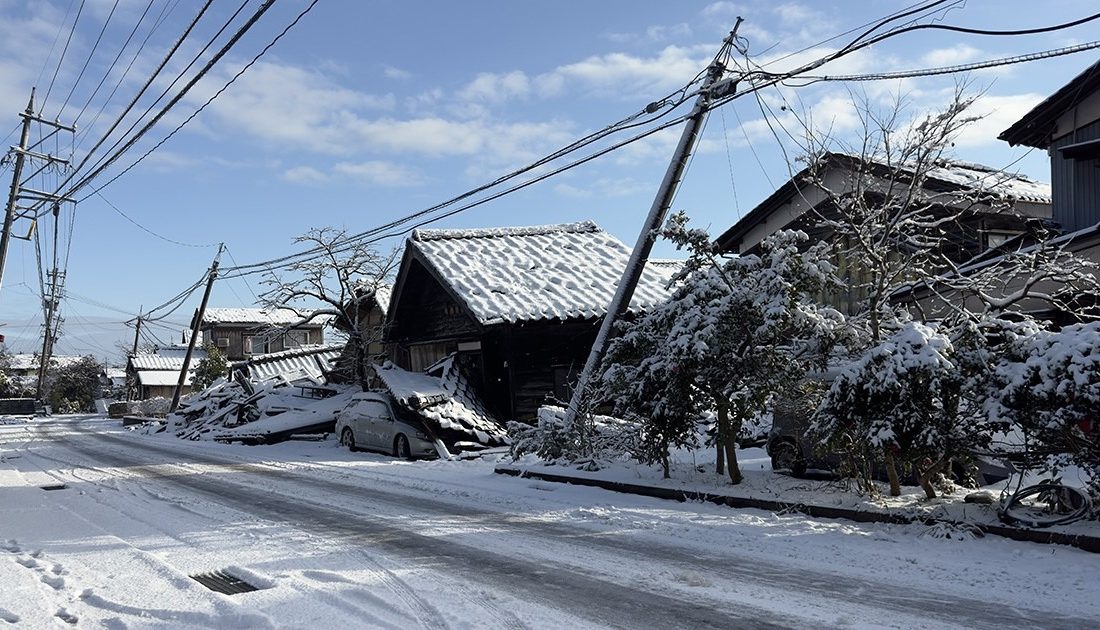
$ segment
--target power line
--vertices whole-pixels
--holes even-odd
[[[108,67],[96,87],[91,93],[84,105],[73,121],[74,126],[77,124],[108,78],[117,65],[123,54],[144,21],[148,13],[156,0],[149,0],[144,10],[135,24],[132,30],[123,43],[114,59]],[[104,107],[110,101],[104,101]],[[104,34],[101,32],[100,37]]]
[[[71,87],[61,107],[59,108],[57,117],[60,118],[84,75],[97,50],[118,6],[119,0],[115,0],[101,29],[86,59]]]
[[[67,39],[62,51],[45,95],[42,101],[40,111],[45,111],[47,102],[67,53],[68,48],[74,35],[85,4],[85,0],[81,0],[81,2],[71,28]]]
[[[100,199],[121,216],[135,226],[154,237],[166,242],[180,246],[192,248],[204,248],[217,246],[217,243],[201,244],[195,244],[179,241],[162,235],[141,224],[124,212],[99,192],[94,192]]]
[[[100,191],[127,173],[170,139],[203,111],[274,46],[281,39],[306,15],[315,7],[319,0],[314,0],[266,46],[250,61],[201,106],[167,135],[136,160],[105,183],[86,196],[82,200]],[[83,182],[73,189],[74,191],[81,186]],[[227,46],[231,46],[235,41],[231,41]],[[109,166],[110,162],[103,166]],[[210,63],[212,64],[217,58]]]

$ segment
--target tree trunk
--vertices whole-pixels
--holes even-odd
[[[920,486],[924,489],[927,499],[933,499],[937,497],[935,489],[931,482],[934,477],[942,471],[946,463],[946,459],[942,458],[927,468],[922,468],[919,472],[918,477]]]
[[[663,470],[663,479],[670,479],[670,460],[667,448],[663,454],[662,453],[661,462]]]
[[[716,438],[716,457],[715,470],[717,475],[724,475],[725,471],[725,455],[723,447],[724,441],[724,429],[721,422],[717,423]]]
[[[890,496],[901,496],[900,483],[897,471],[892,447],[888,444],[883,446],[884,452],[884,459],[890,487]]]
[[[737,461],[735,449],[736,447],[736,433],[732,432],[732,426],[728,406],[721,403],[718,407],[720,444],[718,446],[720,452],[724,451],[729,477],[732,484],[739,484],[743,480]]]

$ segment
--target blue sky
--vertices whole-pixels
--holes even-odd
[[[322,0],[299,25],[211,106],[139,166],[103,190],[103,197],[149,231],[186,245],[228,244],[224,264],[248,263],[294,252],[293,237],[312,227],[337,226],[357,232],[447,199],[618,119],[683,85],[704,67],[739,14],[755,60],[766,63],[911,4],[884,0],[787,3],[606,0],[599,2],[438,2]],[[115,341],[133,336],[120,322],[140,309],[162,303],[201,277],[215,248],[176,244],[149,234],[94,195],[62,215],[62,233],[73,227],[60,353],[113,354]],[[674,128],[548,181],[446,220],[434,227],[529,225],[592,219],[627,243],[633,243],[680,132]],[[712,113],[675,205],[718,233],[764,198],[789,176],[780,143],[765,126],[757,99],[747,97]],[[1044,181],[1050,177],[1046,156],[997,142],[997,133],[1098,58],[1086,53],[971,74],[974,90],[985,91],[973,110],[987,116],[960,136],[954,151],[959,159],[1012,168]],[[15,127],[33,84],[43,97],[58,60],[79,0],[0,0],[0,106],[1,134]],[[1100,39],[1099,21],[1066,31],[1023,37],[993,37],[930,32],[904,34],[831,64],[822,70],[838,74],[914,69],[1002,57]],[[121,0],[94,56],[89,54],[115,0],[88,0],[46,102],[45,116],[74,119],[146,6],[148,0]],[[857,133],[851,102],[852,92],[882,106],[901,93],[912,117],[944,104],[954,86],[954,76],[856,85],[829,83],[762,94],[766,104],[791,108],[780,120],[795,129],[794,112],[808,113],[841,136]],[[156,142],[218,89],[307,4],[301,0],[280,0],[180,106],[99,181],[105,181]],[[171,8],[98,120],[93,115],[106,99],[102,91],[80,119],[74,154],[80,159],[193,16],[200,2],[154,0],[153,12]],[[41,317],[34,246],[15,241],[0,294],[0,322],[11,351],[34,351]],[[958,2],[943,22],[992,29],[1026,28],[1073,20],[1093,9],[1077,1],[1030,2]],[[210,303],[217,306],[251,305],[261,278],[219,282]],[[239,3],[217,0],[183,50],[188,60]],[[770,67],[781,70],[833,50],[838,39]],[[196,296],[172,320],[180,324],[197,304]],[[179,337],[164,327],[156,331],[165,342]],[[672,257],[675,250],[659,244],[656,255]],[[56,147],[65,154],[75,145],[63,139]],[[117,66],[106,85],[119,80]]]

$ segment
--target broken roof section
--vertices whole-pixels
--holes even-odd
[[[441,429],[465,434],[480,443],[489,446],[508,444],[507,431],[502,423],[489,413],[484,405],[473,391],[453,357],[442,365],[442,375],[437,377],[422,373],[409,372],[387,362],[382,366],[376,367],[375,372],[398,403]]]
[[[416,230],[407,241],[407,252],[421,261],[442,284],[461,302],[480,325],[547,320],[591,319],[604,316],[631,253],[631,249],[590,221],[576,223],[527,227],[462,230]],[[630,312],[641,311],[666,300],[670,294],[669,283],[682,262],[651,260],[646,266],[630,305]],[[408,265],[402,265],[402,276]]]
[[[318,381],[323,380],[325,374],[331,370],[333,362],[339,357],[343,349],[342,345],[314,345],[302,346],[289,350],[256,356],[248,360],[231,364],[231,371],[240,371],[253,380],[260,380],[282,375],[292,382],[303,377]]]

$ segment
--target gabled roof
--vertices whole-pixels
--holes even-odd
[[[246,324],[268,326],[287,326],[297,323],[312,313],[312,311],[306,310],[297,311],[289,309],[233,308],[206,308],[202,320],[203,327],[218,324]],[[302,326],[305,327],[323,325],[323,320],[316,319]]]
[[[39,355],[22,353],[10,355],[10,368],[14,370],[19,370],[38,369],[40,365]],[[63,367],[80,361],[83,357],[78,356],[53,355],[50,357],[51,365],[55,367]]]
[[[1051,204],[1051,184],[1034,181],[1022,174],[1008,173],[998,169],[978,164],[952,160],[942,160],[928,172],[926,187],[939,192],[977,193],[1010,202],[1021,201],[1043,204]],[[786,182],[716,239],[715,246],[718,251],[731,251],[751,229],[763,222],[776,210],[799,195],[800,190],[812,185],[809,180],[811,168],[807,167]],[[863,156],[841,153],[826,153],[820,159],[842,168],[851,168],[861,160]],[[885,173],[892,167],[880,162],[873,162],[872,167]]]
[[[1063,114],[1077,105],[1100,88],[1100,60],[1086,69],[1053,94],[1041,102],[1019,120],[999,135],[998,139],[1005,141],[1012,145],[1023,145],[1043,149],[1048,148],[1051,142],[1051,134],[1058,118]]]
[[[408,240],[395,294],[398,301],[411,259],[416,258],[464,306],[475,321],[482,325],[549,320],[588,319],[604,316],[632,250],[590,221],[577,223],[526,227],[461,230],[416,230]],[[682,262],[652,260],[646,266],[630,305],[630,311],[643,310],[667,299],[670,294],[668,284]]]
[[[182,368],[185,355],[173,353],[168,355],[154,354],[140,354],[132,355],[128,361],[128,369],[139,370],[166,370],[178,372]],[[206,356],[205,350],[196,346],[193,352],[190,369],[194,368],[198,361]]]

